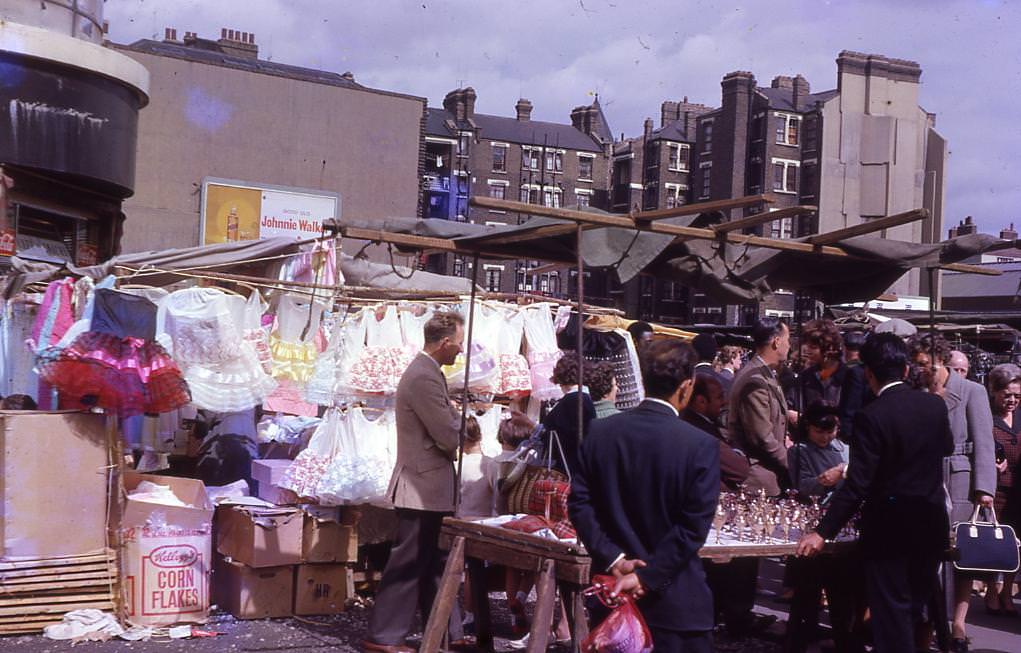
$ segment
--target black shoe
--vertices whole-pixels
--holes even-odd
[[[968,640],[963,638],[955,638],[951,640],[950,653],[968,653],[969,649]]]

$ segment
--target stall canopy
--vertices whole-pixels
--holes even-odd
[[[981,252],[1013,246],[1013,242],[978,233],[931,244],[908,243],[872,235],[854,235],[854,229],[819,235],[784,241],[733,233],[718,210],[642,223],[638,215],[611,214],[590,208],[558,209],[478,197],[472,203],[527,214],[545,213],[517,225],[491,226],[432,219],[390,219],[382,221],[337,220],[336,227],[347,236],[372,240],[374,235],[407,250],[481,252],[483,257],[573,262],[576,256],[576,227],[582,225],[581,254],[586,266],[612,268],[623,283],[644,272],[694,288],[723,303],[758,301],[778,288],[809,293],[828,304],[873,299],[911,268],[971,268],[957,263]],[[796,207],[745,219],[760,223],[811,211],[816,207]],[[884,218],[891,226],[925,218],[929,214],[922,209]],[[550,215],[563,215],[569,219],[559,219]]]
[[[154,252],[146,252],[121,255],[99,265],[82,267],[67,264],[62,266],[12,257],[12,271],[4,280],[4,296],[10,298],[27,285],[46,282],[66,275],[87,276],[98,279],[114,273],[122,274],[126,271],[138,271],[147,284],[166,285],[181,280],[181,276],[173,271],[220,274],[225,277],[246,275],[274,280],[276,268],[286,257],[300,253],[303,245],[311,244],[314,240],[298,241],[291,238],[271,238],[261,240],[224,243]],[[347,285],[395,291],[434,292],[440,294],[469,293],[472,283],[466,279],[423,272],[387,263],[377,263],[340,253],[338,261]]]

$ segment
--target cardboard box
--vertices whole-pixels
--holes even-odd
[[[39,558],[83,555],[103,550],[108,546],[107,515],[111,488],[116,502],[120,466],[112,458],[112,441],[116,434],[104,415],[71,411],[46,412],[28,411],[0,411],[0,558]]]
[[[302,541],[302,563],[322,563],[355,562],[358,556],[358,548],[357,527],[343,523],[342,508],[336,507],[303,506],[304,518]]]
[[[207,498],[204,484],[199,480],[149,475],[127,472],[123,480],[128,496],[123,509],[120,534],[124,549],[122,564],[124,582],[126,619],[129,623],[145,626],[203,622],[207,618],[209,606],[209,579],[211,567],[211,532],[213,509]],[[169,487],[173,494],[183,505],[169,505],[129,495],[144,481]]]
[[[217,605],[239,619],[253,619],[291,616],[295,577],[293,567],[288,566],[253,568],[238,562],[231,562],[221,558],[217,562],[214,579]]]
[[[344,612],[346,601],[353,591],[353,570],[345,564],[302,564],[297,567],[294,600],[294,614],[306,616],[338,614]]]
[[[284,472],[293,461],[282,459],[252,460],[251,472],[252,480],[256,482],[256,496],[277,505],[297,505],[300,501],[299,497],[293,491],[282,488],[277,485],[282,478]]]
[[[217,552],[234,560],[255,568],[300,564],[301,560],[303,521],[303,512],[295,508],[283,507],[262,508],[258,507],[221,505],[216,512],[216,543]]]

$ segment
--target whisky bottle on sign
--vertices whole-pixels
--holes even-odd
[[[226,219],[226,238],[228,242],[235,242],[239,240],[239,218],[236,206],[232,206],[230,209]]]

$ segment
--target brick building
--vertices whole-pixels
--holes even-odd
[[[514,118],[475,112],[476,92],[470,87],[452,91],[445,96],[442,108],[428,108],[426,118],[423,175],[423,216],[484,224],[517,224],[527,216],[469,206],[469,198],[478,195],[551,206],[588,206],[608,208],[608,157],[612,143],[611,133],[598,101],[572,109],[570,124],[531,120],[532,103],[522,98],[516,103]],[[478,281],[488,290],[507,292],[521,291],[560,295],[573,291],[565,270],[552,270],[537,274],[528,272],[541,264],[537,261],[483,261]],[[432,256],[428,267],[436,272],[468,276],[470,262],[459,256]],[[590,275],[594,297],[606,296],[602,275]]]
[[[614,210],[665,208],[683,202],[702,202],[766,193],[772,198],[771,211],[801,204],[819,205],[819,214],[775,221],[748,231],[776,238],[795,238],[851,226],[874,218],[922,207],[932,212],[930,219],[887,230],[881,235],[914,242],[936,242],[941,234],[946,141],[935,131],[935,116],[917,106],[921,67],[915,62],[845,51],[837,56],[837,88],[814,94],[803,76],[776,76],[768,87],[759,87],[752,72],[732,72],[722,77],[721,105],[712,111],[702,105],[664,103],[661,129],[655,130],[647,119],[642,137],[621,142],[614,149],[611,204]],[[696,323],[747,324],[762,312],[791,316],[813,304],[781,290],[762,305],[723,306],[669,283],[645,277],[628,290],[628,305],[642,318]],[[892,292],[908,296],[930,293],[925,280],[913,270],[891,287]],[[690,147],[687,170],[669,164],[682,146]],[[667,142],[667,155],[658,136],[672,125],[676,140]],[[749,215],[758,209],[730,210],[729,220]],[[647,166],[640,159],[651,152],[657,153]]]
[[[163,41],[146,39],[113,48],[147,68],[151,78],[151,100],[139,123],[135,195],[125,202],[124,251],[196,246],[200,240],[201,185],[206,176],[236,180],[258,187],[301,188],[339,194],[343,215],[367,219],[417,215],[420,210],[421,148],[426,99],[367,87],[355,81],[354,76],[273,62],[260,58],[254,34],[224,29],[216,40],[167,28]]]

